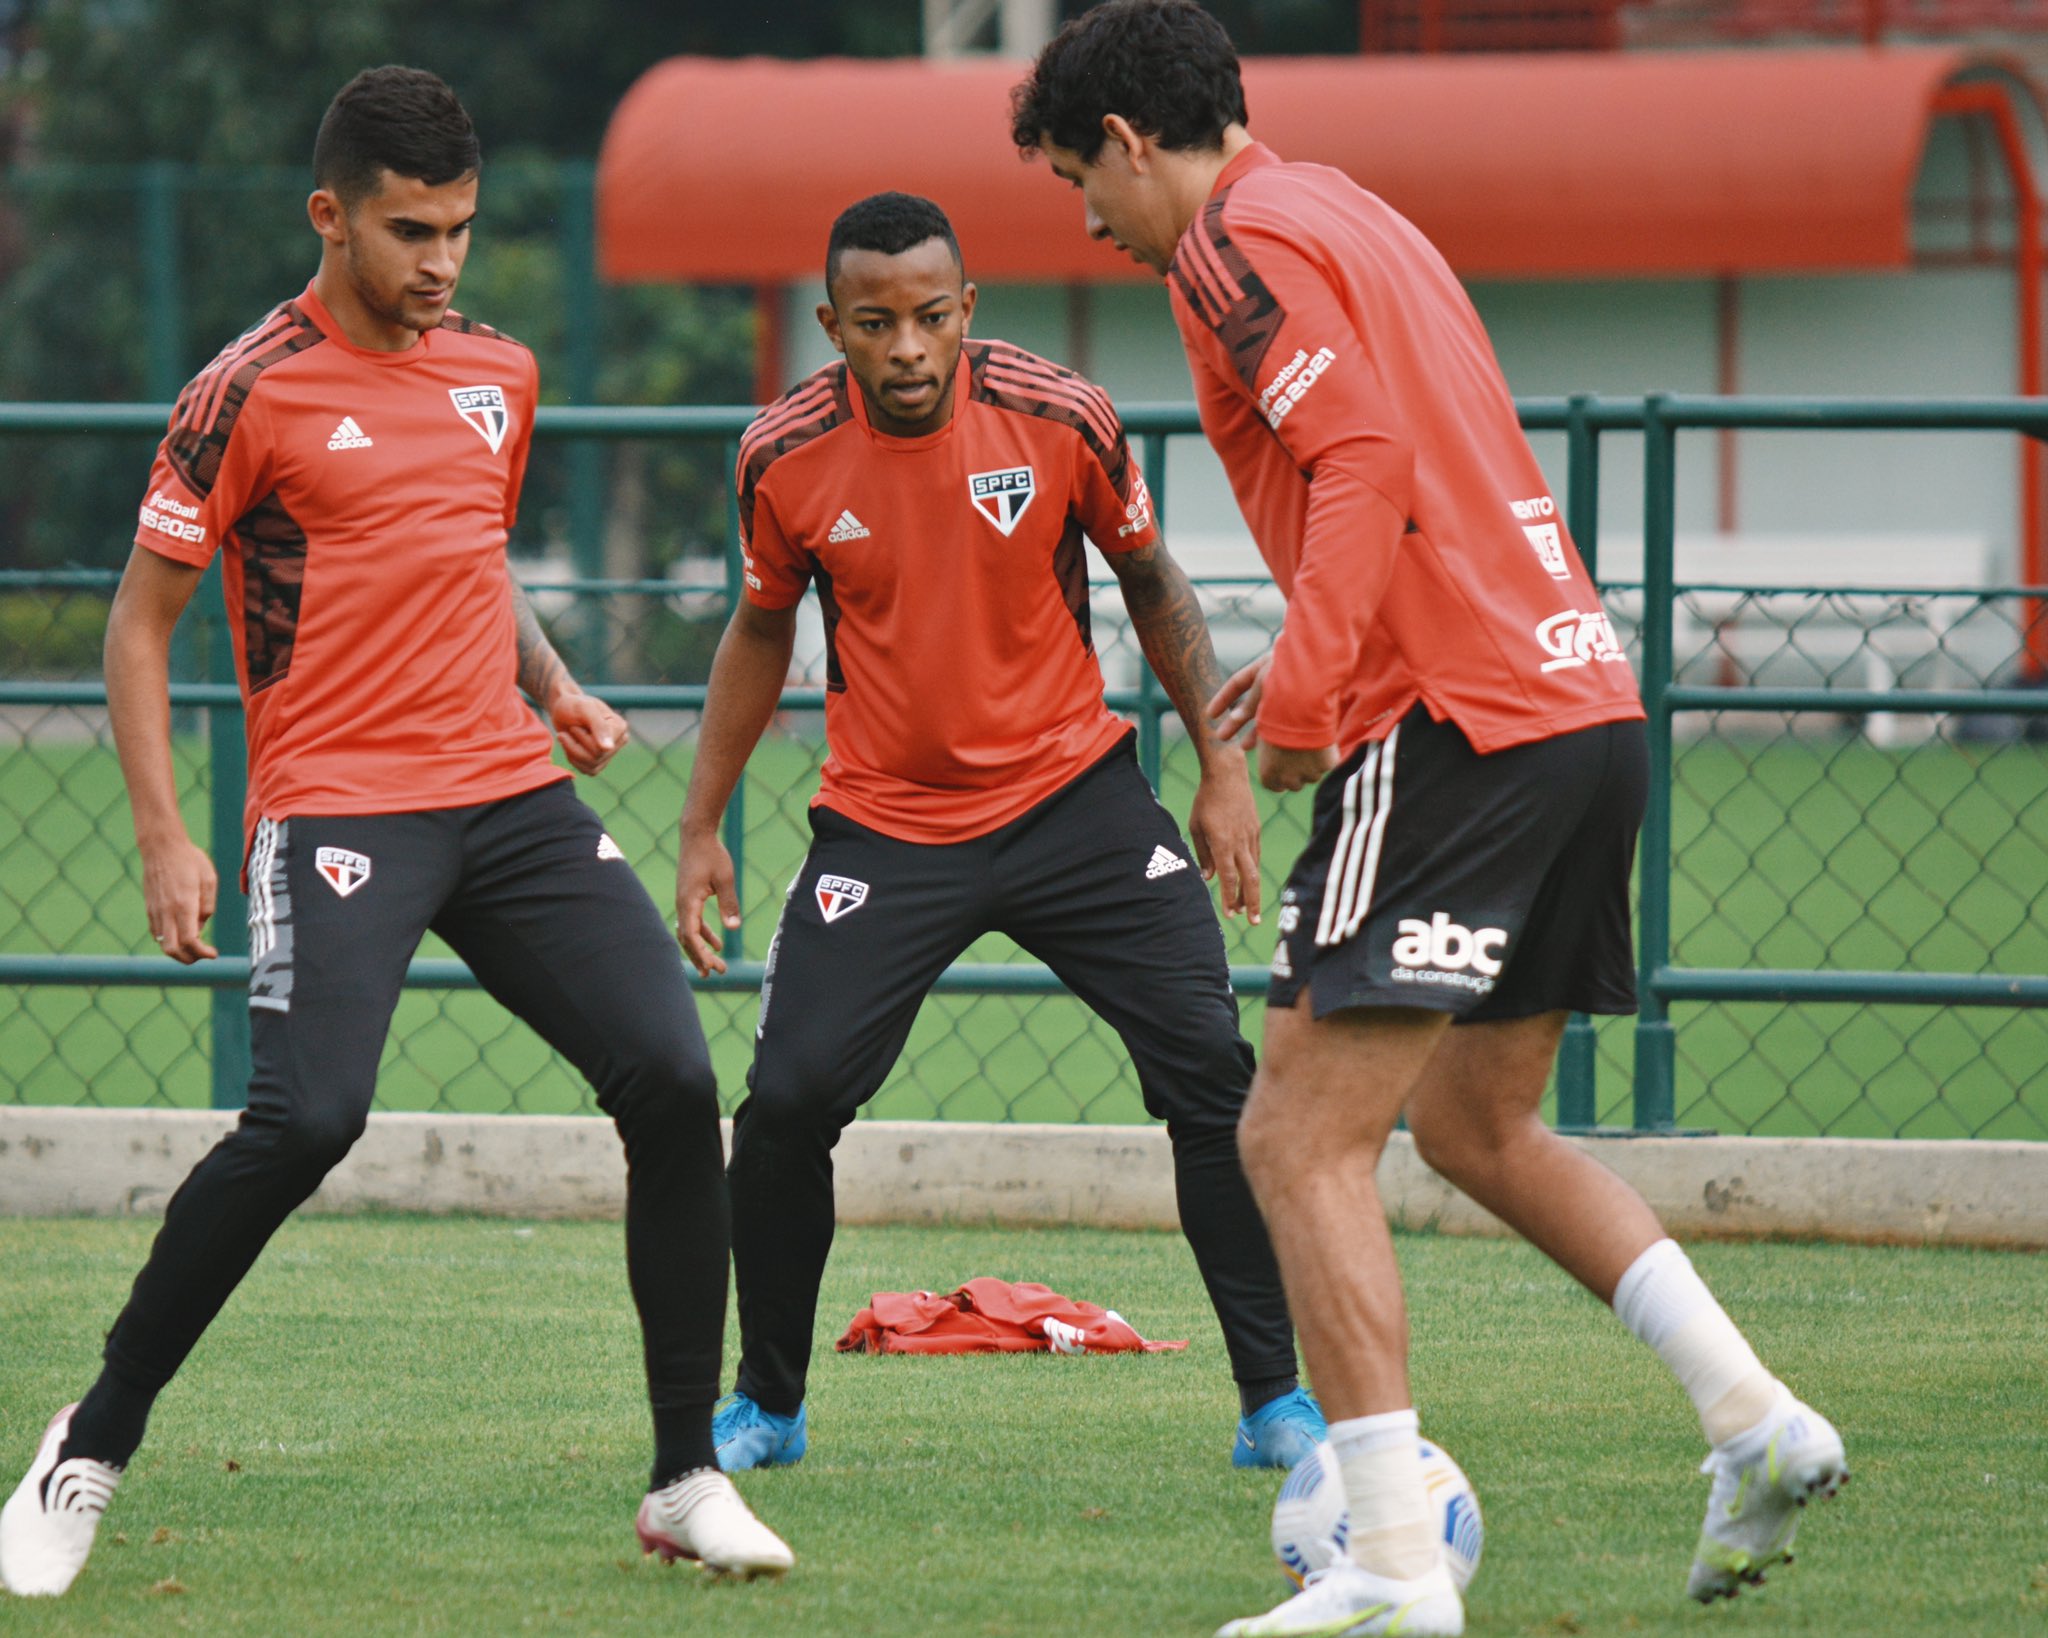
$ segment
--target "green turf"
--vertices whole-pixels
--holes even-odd
[[[2033,973],[2048,971],[2048,746],[1943,742],[1883,749],[1847,733],[1803,738],[1708,738],[1680,746],[1674,795],[1674,958],[1682,965]],[[1780,1135],[2048,1137],[2048,1022],[2039,1015],[1984,1009],[1678,1006],[1680,1123]],[[148,947],[118,770],[107,749],[38,742],[0,754],[0,951],[138,952]],[[1143,1118],[1135,1085],[1113,1036],[1069,998],[937,997],[926,1006],[902,1065],[870,1109],[877,1116],[1118,1122]],[[0,1101],[204,1104],[209,1096],[204,996],[43,989],[0,1016]],[[483,997],[419,994],[402,1002],[379,1090],[384,1108],[555,1112],[588,1107],[576,1078]],[[808,838],[802,814],[819,756],[809,724],[799,719],[756,752],[744,789],[744,953],[758,957]],[[601,780],[581,784],[663,907],[673,898],[673,827],[688,769],[686,749],[636,746]],[[728,1106],[739,1097],[752,1040],[752,997],[705,996],[702,1010]],[[1628,1123],[1631,1025],[1602,1025],[1601,1116]],[[1267,899],[1300,845],[1307,803],[1265,798]],[[1166,765],[1165,801],[1183,816],[1193,787],[1185,746],[1174,745]],[[1271,952],[1271,920],[1264,928],[1228,927],[1232,960],[1259,963]],[[189,788],[202,790],[204,745],[179,742]],[[1013,959],[1008,942],[990,937],[969,952],[971,960]],[[190,821],[204,835],[203,800],[193,795]],[[1256,1041],[1260,1008],[1245,1009]]]
[[[846,1230],[827,1276],[820,1331],[836,1330],[874,1288],[947,1287],[978,1274],[1035,1279],[1116,1306],[1151,1336],[1192,1338],[1188,1353],[1136,1358],[927,1360],[821,1356],[812,1386],[813,1454],[799,1468],[748,1476],[742,1487],[800,1554],[785,1585],[721,1586],[640,1560],[629,1528],[647,1454],[617,1226],[401,1219],[291,1222],[162,1402],[86,1574],[63,1603],[0,1602],[7,1634],[209,1632],[1202,1634],[1285,1593],[1263,1542],[1276,1479],[1227,1466],[1234,1407],[1214,1326],[1179,1237],[1085,1231]],[[1470,1606],[1473,1634],[2016,1634],[2048,1626],[2048,1424],[2048,1264],[2016,1255],[1784,1245],[1700,1247],[1697,1260],[1767,1357],[1845,1428],[1856,1478],[1843,1497],[1808,1519],[1797,1566],[1732,1606],[1704,1613],[1681,1599],[1702,1497],[1697,1427],[1679,1392],[1611,1318],[1526,1247],[1403,1236],[1423,1426],[1466,1466],[1483,1500],[1488,1548]],[[52,1408],[78,1391],[154,1226],[145,1222],[0,1221],[0,1461],[11,1476]]]

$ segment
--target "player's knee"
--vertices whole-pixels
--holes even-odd
[[[837,1114],[832,1094],[837,1079],[832,1065],[824,1061],[811,1062],[786,1053],[758,1057],[749,1078],[748,1123],[759,1136],[779,1139],[786,1137],[808,1140],[824,1134],[835,1135],[844,1124]]]
[[[1484,1178],[1494,1170],[1513,1136],[1483,1108],[1467,1107],[1447,1097],[1413,1099],[1405,1114],[1418,1157],[1435,1173],[1455,1183]]]
[[[1432,1101],[1415,1100],[1406,1111],[1408,1127],[1418,1158],[1441,1177],[1453,1178],[1467,1170],[1470,1146],[1470,1130],[1457,1120],[1452,1112]]]
[[[1255,1056],[1228,1009],[1218,1008],[1197,1016],[1175,1015],[1179,1025],[1170,1039],[1125,1039],[1139,1073],[1141,1093],[1147,1113],[1183,1132],[1233,1129],[1244,1107],[1254,1074]]]
[[[600,1104],[624,1127],[630,1125],[639,1130],[696,1125],[718,1118],[718,1092],[715,1075],[706,1053],[683,1032],[650,1031],[641,1039],[614,1043],[611,1085],[599,1088]]]
[[[323,1102],[314,1106],[297,1108],[271,1128],[271,1148],[275,1164],[319,1178],[338,1164],[347,1154],[366,1128],[367,1110],[352,1103]]]
[[[1255,1192],[1263,1194],[1280,1187],[1289,1174],[1291,1166],[1298,1157],[1299,1142],[1290,1136],[1288,1123],[1276,1117],[1274,1101],[1254,1095],[1245,1105],[1237,1125],[1237,1144],[1240,1162]]]

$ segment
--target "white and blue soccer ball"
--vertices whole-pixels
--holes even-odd
[[[1299,1586],[1310,1573],[1342,1560],[1349,1544],[1350,1522],[1334,1447],[1325,1441],[1291,1470],[1274,1505],[1271,1527],[1272,1548],[1284,1572]],[[1455,1461],[1440,1447],[1423,1440],[1420,1446],[1425,1490],[1434,1513],[1447,1568],[1462,1592],[1475,1576],[1483,1549],[1484,1526],[1475,1490]]]
[[[1446,1451],[1425,1440],[1420,1445],[1425,1489],[1433,1509],[1447,1567],[1461,1593],[1468,1588],[1476,1573],[1483,1550],[1484,1528],[1478,1497],[1468,1477]]]
[[[1344,1558],[1348,1544],[1350,1523],[1339,1466],[1333,1447],[1325,1440],[1292,1467],[1280,1489],[1271,1518],[1271,1543],[1283,1571],[1299,1586],[1312,1571],[1326,1568]]]

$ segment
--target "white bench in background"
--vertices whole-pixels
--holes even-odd
[[[1918,680],[1927,686],[1955,685],[1967,676],[1947,647],[1954,628],[1977,608],[1965,594],[1991,583],[1990,551],[1985,537],[1969,533],[1861,532],[1832,533],[1681,533],[1674,541],[1674,584],[1681,586],[1829,592],[1820,602],[1744,595],[1735,589],[1681,592],[1673,612],[1673,672],[1682,677],[1711,665],[1712,680],[1739,685],[1772,668],[1789,684],[1810,685],[1822,681],[1889,693],[1915,668],[1928,668]],[[1599,578],[1603,584],[1641,583],[1641,537],[1603,537],[1599,543]],[[1892,744],[1900,735],[1899,719],[1888,711],[1868,716],[1864,730],[1873,743]],[[1814,675],[1785,675],[1802,666]]]

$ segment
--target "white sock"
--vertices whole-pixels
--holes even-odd
[[[1342,1474],[1351,1525],[1349,1557],[1366,1570],[1394,1579],[1413,1580],[1428,1574],[1439,1562],[1440,1551],[1422,1478],[1417,1413],[1411,1408],[1330,1423],[1329,1434]]]
[[[1705,1285],[1677,1242],[1665,1237],[1647,1248],[1621,1277],[1613,1301],[1614,1312],[1630,1331],[1656,1352],[1691,1397],[1709,1443],[1717,1446],[1756,1424],[1771,1410],[1779,1385]]]

